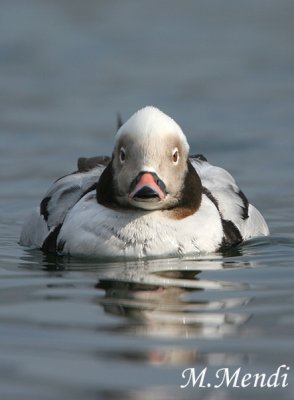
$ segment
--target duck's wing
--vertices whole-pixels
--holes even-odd
[[[48,236],[57,235],[60,229],[66,215],[71,208],[88,192],[95,190],[100,176],[103,171],[110,161],[110,157],[102,156],[101,157],[85,158],[78,159],[78,170],[55,181],[51,186],[45,195],[40,204],[31,214],[28,218],[23,227],[20,238],[20,243],[27,246],[42,247]]]
[[[263,217],[260,213],[254,206],[250,204],[246,196],[238,186],[235,180],[229,172],[222,168],[210,164],[204,156],[200,155],[190,156],[190,161],[197,172],[201,180],[204,194],[212,200],[218,209],[223,221],[233,223],[235,227],[239,230],[243,240],[248,239],[251,237],[270,234],[269,233],[268,227]]]

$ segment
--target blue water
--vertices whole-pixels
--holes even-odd
[[[0,176],[0,398],[4,400],[180,399],[231,400],[236,399],[292,399],[294,388],[294,266],[293,189],[294,147],[294,4],[291,0],[271,1],[266,0],[241,2],[228,0],[192,1],[65,1],[3,0],[0,6]],[[186,133],[193,153],[204,153],[211,163],[224,167],[232,173],[252,203],[262,211],[270,226],[271,236],[250,241],[231,253],[192,260],[167,260],[108,264],[48,257],[39,252],[19,247],[18,240],[21,226],[26,216],[38,203],[53,180],[75,169],[77,157],[111,153],[115,133],[117,111],[126,119],[139,108],[148,104],[154,104],[175,118]],[[181,389],[183,370],[193,366],[199,371],[207,366],[211,375],[222,366],[249,372],[273,373],[282,363],[290,366],[287,388],[197,388]]]

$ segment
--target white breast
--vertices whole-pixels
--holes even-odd
[[[97,203],[94,192],[90,192],[76,204],[68,214],[61,229],[58,239],[58,245],[62,254],[83,255],[101,257],[126,257],[131,258],[172,256],[186,255],[204,252],[212,252],[219,248],[223,235],[221,221],[218,212],[210,200],[203,196],[201,207],[195,214],[184,219],[178,220],[169,218],[165,212],[159,211],[151,213],[142,211],[122,210],[115,210],[106,208]]]

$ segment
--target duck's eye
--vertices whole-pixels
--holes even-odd
[[[179,152],[177,148],[175,148],[172,153],[172,159],[174,164],[177,164],[179,159]]]
[[[121,163],[124,163],[125,162],[126,154],[125,149],[122,147],[120,150],[120,159]]]

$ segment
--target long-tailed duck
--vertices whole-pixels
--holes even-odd
[[[22,229],[20,244],[40,248],[46,252],[53,252],[63,255],[82,255],[102,257],[123,257],[132,258],[155,257],[170,257],[214,252],[256,236],[268,235],[269,231],[266,222],[258,210],[248,202],[247,198],[237,185],[234,179],[226,170],[212,165],[201,155],[189,156],[189,147],[186,137],[177,123],[171,118],[156,108],[148,106],[138,111],[124,124],[118,130],[112,157],[82,158],[78,160],[78,171],[57,180],[51,187],[36,210],[30,216]]]

